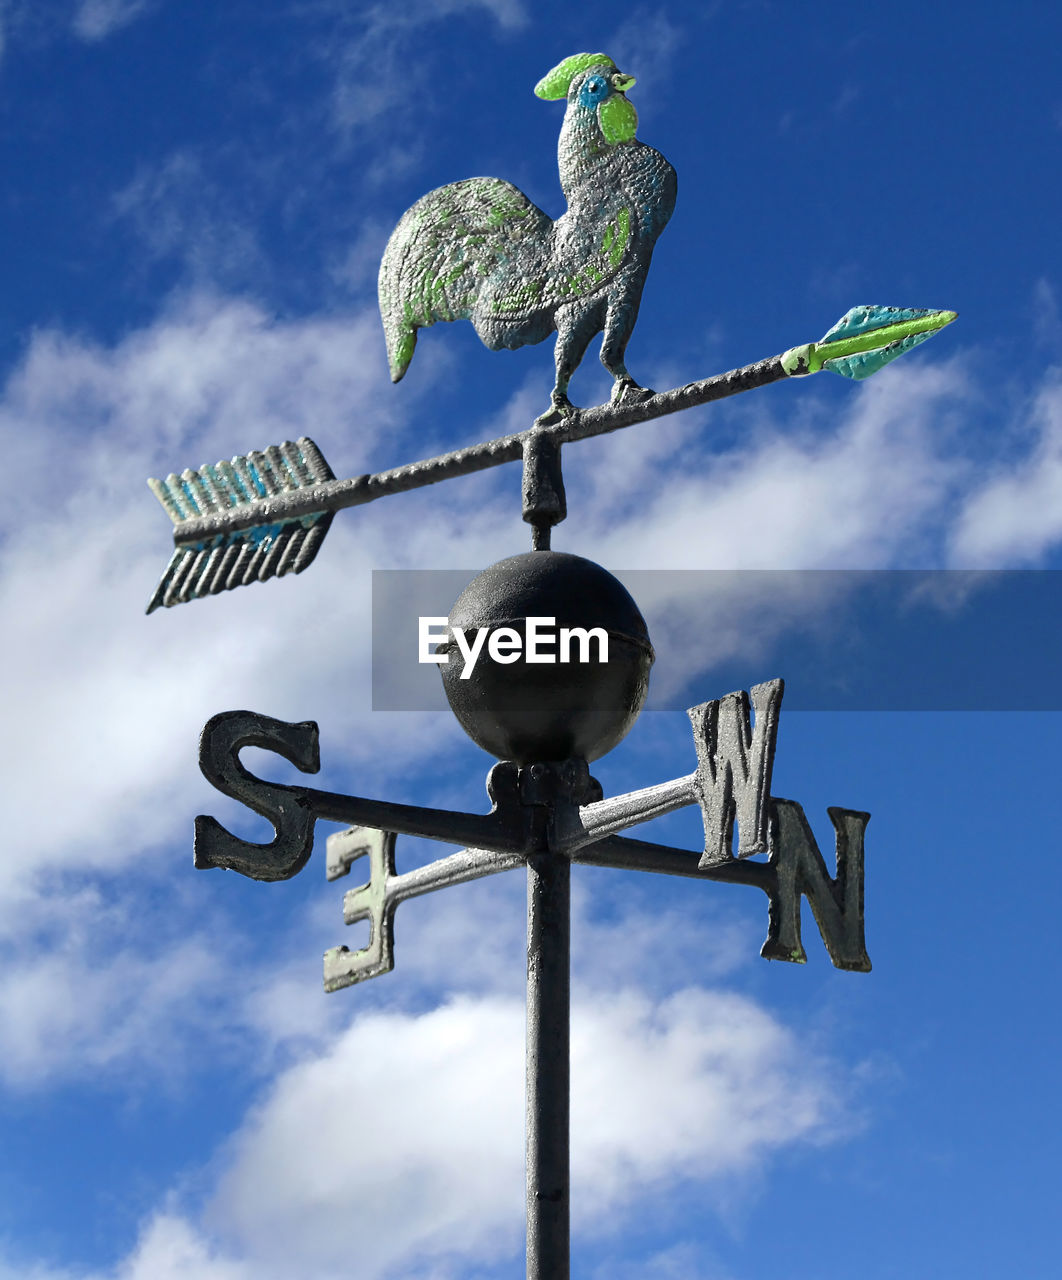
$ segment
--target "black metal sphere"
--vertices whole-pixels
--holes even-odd
[[[596,563],[568,553],[540,550],[508,558],[486,569],[462,593],[449,614],[448,662],[440,666],[445,692],[454,714],[472,739],[495,757],[523,764],[579,757],[592,762],[616,746],[631,728],[644,705],[654,655],[645,622],[632,597],[618,580]],[[601,628],[607,635],[607,661],[598,661],[598,641],[587,641],[584,655],[576,637],[568,646],[571,661],[541,661],[542,653],[562,654],[561,630]],[[556,637],[539,645],[540,661],[527,661],[526,619],[554,619],[554,628],[537,628]],[[488,632],[467,680],[462,678],[466,662],[455,641],[453,628],[463,628],[468,645],[481,628]],[[503,643],[496,646],[497,661],[488,649],[489,637],[500,628],[511,628],[526,641],[516,661]]]

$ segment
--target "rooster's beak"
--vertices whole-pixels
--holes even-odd
[[[610,78],[610,82],[613,88],[619,92],[625,92],[637,82],[634,77],[617,71]]]

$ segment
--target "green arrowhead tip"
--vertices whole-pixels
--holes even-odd
[[[814,373],[824,368],[851,379],[860,380],[870,376],[905,352],[922,343],[958,317],[955,311],[866,305],[852,308],[818,343],[809,343],[789,350],[781,357],[783,366],[790,377]]]

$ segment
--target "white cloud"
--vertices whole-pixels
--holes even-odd
[[[611,563],[631,568],[868,568],[901,565],[909,556],[920,560],[941,536],[947,504],[964,473],[952,456],[957,407],[968,391],[956,364],[911,366],[857,390],[832,427],[822,428],[823,406],[807,398],[786,422],[771,421],[762,402],[750,408],[750,439],[714,457],[705,449],[696,466],[691,455],[681,472],[671,461],[667,485],[644,486],[640,519],[609,523],[605,492],[600,494],[593,536],[606,548]],[[638,449],[635,427],[615,448],[627,453],[631,465]]]
[[[811,387],[785,420],[773,418],[762,401],[731,409],[745,426],[742,443],[712,454],[709,431],[718,430],[720,405],[706,418],[692,411],[684,424],[649,424],[600,441],[592,460],[575,445],[566,468],[569,490],[592,495],[573,508],[583,554],[619,570],[726,570],[710,586],[700,575],[664,572],[638,587],[658,654],[653,697],[666,700],[692,677],[741,652],[746,659],[773,644],[779,635],[831,626],[831,607],[845,587],[842,576],[788,576],[785,570],[923,567],[941,562],[955,505],[969,479],[969,466],[957,453],[959,409],[972,392],[957,363],[898,368],[857,390],[827,428],[822,425],[826,411]],[[553,543],[564,548],[566,530],[562,525]],[[773,570],[760,576],[730,570]]]
[[[150,259],[178,257],[190,280],[208,282],[215,286],[227,282],[266,278],[270,265],[250,221],[222,185],[213,178],[202,155],[189,148],[177,150],[160,163],[141,165],[128,183],[112,197],[114,215],[127,223],[135,232]]]
[[[247,591],[234,614],[232,596],[145,618],[144,604],[169,554],[169,522],[146,488],[145,478],[309,432],[331,442],[337,469],[351,421],[357,422],[363,459],[396,421],[370,392],[385,384],[373,315],[277,324],[250,303],[188,298],[152,326],[107,349],[54,332],[38,332],[0,397],[0,417],[11,467],[20,477],[3,504],[0,603],[5,619],[4,701],[7,724],[2,766],[9,795],[0,878],[0,936],[9,943],[0,989],[4,1076],[24,1087],[77,1072],[102,1073],[151,1057],[160,1027],[185,1038],[200,1026],[192,1004],[209,991],[219,948],[196,923],[183,946],[163,911],[154,938],[136,930],[142,896],[165,877],[174,848],[187,860],[191,815],[208,810],[224,821],[240,810],[204,784],[196,766],[196,744],[202,723],[221,708],[244,705],[296,720],[335,705],[335,687],[367,688],[368,644],[357,621],[368,608],[369,567],[385,555],[398,515],[375,522],[367,538],[337,528],[310,576]],[[355,695],[323,729],[325,767],[361,762],[369,795],[381,770],[377,740],[388,737],[393,764],[403,758],[403,732],[419,751],[416,717],[380,724],[363,715],[368,699]],[[269,981],[282,981],[283,955],[268,970]],[[172,909],[177,921],[188,908],[178,893]],[[297,1035],[291,1025],[271,1031],[273,1039]]]
[[[257,1274],[247,1263],[226,1258],[218,1253],[190,1223],[176,1214],[163,1212],[149,1222],[133,1253],[114,1272],[114,1280],[249,1280]]]
[[[523,1213],[522,1081],[524,1008],[520,998],[459,998],[420,1016],[379,1013],[361,1017],[326,1056],[288,1071],[233,1145],[231,1160],[206,1219],[235,1255],[252,1257],[265,1275],[331,1276],[357,1240],[357,1274],[367,1280],[426,1258],[492,1261],[519,1250]],[[629,989],[577,1003],[573,1016],[573,1178],[578,1228],[599,1226],[629,1202],[688,1179],[702,1180],[747,1169],[781,1145],[834,1133],[840,1111],[822,1069],[772,1017],[742,997],[689,989],[655,1007],[646,996]]]
[[[671,20],[665,8],[641,6],[633,11],[606,42],[603,51],[613,58],[620,69],[636,77],[642,101],[649,101],[648,92],[652,93],[652,101],[659,104],[667,97],[675,55],[690,37]],[[707,5],[697,13],[702,23],[713,16],[719,5]]]
[[[276,326],[250,304],[195,305],[107,351],[52,334],[39,335],[8,386],[0,411],[22,481],[5,506],[6,555],[0,589],[7,625],[6,708],[19,737],[5,743],[5,771],[21,803],[7,831],[15,847],[33,845],[37,861],[6,860],[6,877],[34,875],[52,865],[117,867],[172,833],[174,787],[188,788],[188,771],[178,785],[176,743],[194,743],[208,705],[217,710],[254,683],[267,690],[261,710],[286,704],[284,672],[294,673],[300,652],[311,658],[325,682],[348,657],[339,635],[323,646],[305,635],[305,616],[328,601],[319,591],[337,585],[327,569],[317,577],[318,590],[300,591],[303,580],[284,582],[269,596],[248,591],[236,625],[226,618],[231,598],[215,600],[210,614],[194,608],[144,619],[143,604],[168,555],[168,521],[146,488],[145,478],[226,454],[310,432],[341,440],[352,418],[358,422],[364,450],[389,423],[388,411],[366,407],[375,363],[361,354],[376,341],[367,317]],[[367,569],[373,552],[355,556]]]
[[[399,119],[413,119],[421,90],[428,85],[432,67],[424,44],[423,27],[460,16],[476,21],[488,15],[505,35],[522,29],[530,19],[521,0],[416,0],[399,8],[380,4],[360,9],[353,17],[345,5],[334,10],[341,24],[326,54],[333,73],[332,109],[334,122],[348,136],[386,115],[393,144],[395,122]]]
[[[182,1211],[173,1198],[145,1222],[138,1244],[107,1276],[111,1280],[285,1280],[295,1273],[309,1280],[332,1280],[354,1268],[360,1280],[445,1279],[520,1255],[523,1233],[523,999],[511,996],[458,997],[424,1013],[364,1013],[321,1055],[285,1070],[230,1144],[202,1218]],[[696,1184],[706,1209],[718,1208],[725,1195],[721,1178],[745,1177],[781,1146],[837,1139],[850,1125],[842,1099],[844,1072],[809,1053],[777,1020],[743,996],[688,988],[658,1004],[629,986],[576,999],[573,1011],[572,1066],[573,1223],[576,1231],[610,1235],[632,1201],[644,1207],[678,1186]],[[647,1262],[649,1276],[670,1277],[691,1251],[681,1244]],[[71,1274],[10,1270],[12,1280],[75,1280]]]
[[[73,18],[73,30],[78,37],[87,42],[101,41],[145,14],[158,5],[159,0],[81,0]]]
[[[1028,420],[1035,436],[1032,446],[1024,456],[1012,457],[997,465],[984,483],[967,495],[952,534],[951,561],[962,567],[990,568],[1035,564],[1062,540],[1062,378],[1056,370],[1049,371],[1043,386],[1038,389]]]
[[[703,1242],[679,1241],[647,1257],[610,1259],[594,1270],[593,1280],[694,1280],[734,1280],[733,1273],[718,1260]]]

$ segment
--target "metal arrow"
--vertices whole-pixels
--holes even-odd
[[[560,420],[401,467],[338,481],[315,444],[308,437],[147,482],[174,523],[175,551],[147,607],[148,612],[272,577],[301,572],[314,560],[335,511],[523,458],[528,450],[546,443],[556,446],[600,435],[789,378],[808,375],[826,369],[852,379],[864,379],[955,320],[956,312],[870,305],[853,308],[818,342],[802,344],[776,356],[631,403],[622,402],[574,411]]]

